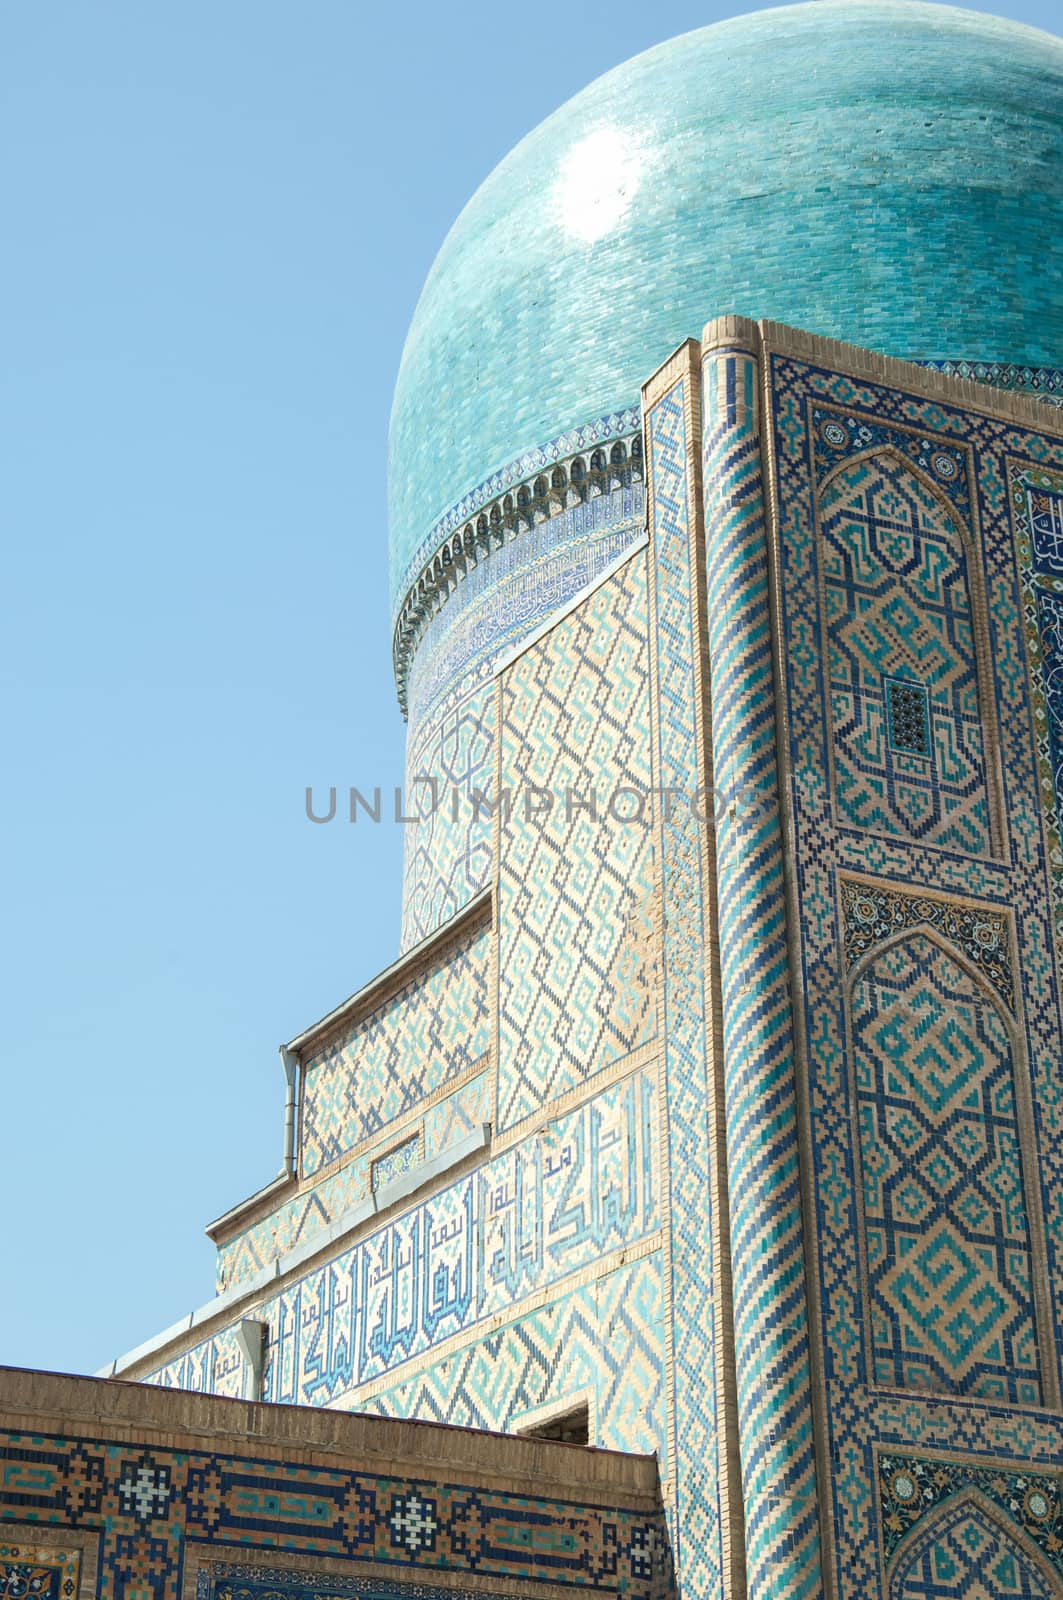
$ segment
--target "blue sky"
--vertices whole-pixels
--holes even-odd
[[[214,1255],[202,1226],[274,1176],[281,1157],[283,1082],[275,1048],[360,986],[397,954],[402,829],[309,825],[302,810],[305,785],[399,783],[404,732],[391,681],[386,578],[385,449],[390,396],[406,326],[434,251],[470,192],[523,133],[594,76],[658,40],[752,5],[542,2],[534,11],[494,4],[367,8],[348,0],[58,4],[7,7],[0,19],[0,203],[3,213],[0,521],[4,555],[0,649],[6,778],[2,788],[3,1185],[0,1362],[90,1372],[211,1296]],[[1055,6],[1003,1],[987,8],[1052,28]]]

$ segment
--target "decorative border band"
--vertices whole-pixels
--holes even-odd
[[[399,702],[405,716],[408,710],[407,680],[413,655],[424,628],[465,576],[493,552],[531,529],[572,507],[643,479],[641,411],[635,406],[570,431],[510,463],[458,503],[439,521],[406,572],[420,573],[408,582],[394,620],[393,659]]]

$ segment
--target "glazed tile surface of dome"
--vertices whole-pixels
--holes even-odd
[[[1063,363],[1063,42],[1039,31],[991,16],[905,0],[817,0],[720,23],[657,46],[598,79],[527,136],[483,183],[453,226],[429,274],[409,331],[396,389],[389,440],[391,585],[396,614],[448,528],[537,461],[536,450],[556,437],[637,405],[641,383],[683,336],[697,335],[707,318],[731,312],[772,319],[904,357],[1051,366]]]

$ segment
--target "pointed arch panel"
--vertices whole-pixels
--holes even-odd
[[[824,625],[828,648],[835,801],[841,823],[979,855],[992,854],[991,808],[987,781],[977,659],[966,550],[956,513],[927,480],[890,447],[846,461],[824,484],[819,496]]]
[[[998,995],[929,929],[916,929],[887,944],[854,970],[850,999],[872,1382],[879,1384],[1033,1405],[1042,1400],[1032,1284],[1031,1254],[1016,1109],[1012,1037]]]

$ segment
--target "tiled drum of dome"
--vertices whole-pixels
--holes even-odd
[[[1011,1044],[995,995],[985,990],[929,935],[917,931],[878,951],[858,974],[850,992],[874,1382],[1037,1405],[1041,1397],[1032,1297],[1030,1250],[1014,1093]]]
[[[474,681],[472,687],[463,682],[412,728],[407,747],[406,812],[418,820],[407,825],[405,843],[402,948],[409,949],[438,929],[491,881],[494,824],[490,807],[495,763],[496,683]]]
[[[648,1043],[655,1035],[655,938],[652,919],[653,863],[648,798],[651,784],[645,558],[638,554],[505,671],[502,688],[501,789],[511,800],[510,815],[502,820],[498,875],[499,977],[498,1125],[503,1131],[551,1099]]]
[[[977,854],[989,854],[991,844],[976,661],[963,541],[952,510],[900,454],[882,428],[848,415],[822,410],[814,424],[832,452],[859,447],[864,437],[879,448],[836,466],[820,488],[825,626],[829,643],[830,706],[834,737],[835,799],[844,825],[879,830]],[[932,458],[950,483],[963,475],[962,456],[941,448]],[[922,718],[915,716],[917,698],[927,705]]]

